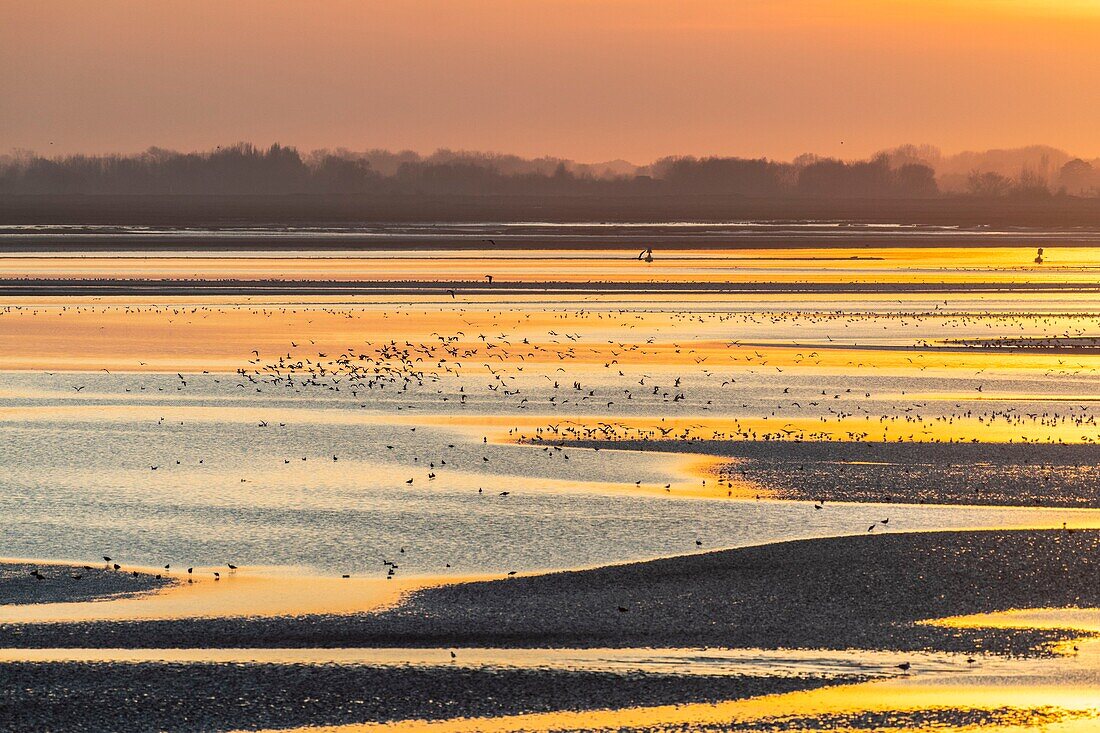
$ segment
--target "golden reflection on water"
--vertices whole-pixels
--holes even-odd
[[[481,578],[456,576],[443,579],[427,577],[382,579],[357,577],[349,578],[289,573],[284,569],[253,568],[230,571],[224,568],[195,568],[193,574],[142,569],[146,572],[159,572],[175,579],[176,583],[158,591],[95,601],[0,605],[0,623],[34,623],[158,620],[209,617],[267,617],[315,614],[349,614],[378,609],[396,604],[406,594],[414,590],[445,582],[457,582]],[[214,580],[214,570],[220,572],[220,580]]]
[[[811,674],[840,681],[860,676],[896,677],[897,653],[858,650],[679,648],[504,648],[463,646],[458,648],[347,647],[241,648],[0,648],[0,662],[146,662],[211,663],[338,664],[380,666],[417,666],[462,669],[480,668],[606,672],[624,674],[639,672],[690,676],[765,675],[791,679]],[[963,655],[944,653],[920,653],[913,656],[924,669],[957,670],[968,668]]]
[[[782,731],[784,720],[797,719],[798,731],[826,731],[867,730],[866,726],[838,727],[831,720],[867,713],[918,713],[925,711],[1015,710],[1025,720],[1029,711],[1043,711],[1055,718],[1038,728],[1013,722],[982,724],[980,729],[1006,733],[1041,730],[1071,732],[1096,731],[1100,687],[1066,688],[1055,684],[1037,685],[1027,683],[957,687],[932,684],[920,685],[903,681],[885,681],[839,686],[715,704],[690,704],[634,709],[544,713],[488,718],[429,721],[422,720],[299,728],[294,731],[322,733],[357,733],[431,731],[438,733],[510,733],[528,731],[731,730],[754,724],[767,731],[769,722]],[[972,724],[954,725],[940,723],[931,728],[873,727],[874,731],[927,730],[961,733],[979,730]],[[819,727],[812,724],[815,717],[824,719]]]
[[[838,721],[869,713],[923,714],[936,711],[940,717],[934,729],[957,733],[978,730],[973,723],[950,724],[952,711],[998,713],[1001,717],[982,724],[980,729],[1008,733],[1039,730],[1072,733],[1095,730],[1100,720],[1100,640],[1081,640],[1068,647],[1070,654],[1047,659],[1001,661],[981,659],[961,670],[939,669],[922,672],[915,665],[912,673],[897,673],[893,678],[717,703],[673,705],[579,712],[569,711],[512,715],[493,718],[403,721],[295,729],[331,733],[363,733],[432,730],[443,733],[526,731],[699,729],[720,730],[750,725],[764,726],[797,719],[799,731],[847,730]],[[928,621],[953,627],[1055,628],[1100,633],[1100,609],[1028,609]],[[913,730],[906,728],[878,727],[874,730]],[[1035,717],[1041,725],[1026,722]]]
[[[431,721],[420,720],[296,729],[330,733],[354,733],[412,731],[436,731],[440,733],[595,730],[728,730],[743,726],[780,727],[784,721],[797,720],[797,731],[849,730],[842,720],[870,713],[909,713],[917,717],[932,711],[940,717],[933,729],[956,733],[979,730],[973,723],[950,724],[951,712],[1006,711],[1004,721],[983,723],[979,728],[1004,733],[1035,730],[1073,732],[1095,730],[1100,721],[1100,642],[1081,643],[1078,656],[1033,662],[1034,671],[1021,668],[1012,673],[983,674],[980,668],[963,672],[902,675],[891,679],[840,685],[713,704],[690,704],[606,710],[541,713],[486,718]],[[1040,715],[1043,723],[1038,727],[1025,723],[1032,715]],[[875,731],[927,729],[878,727]]]
[[[1100,431],[1065,414],[1029,422],[978,415],[991,401],[1029,400],[1084,404],[1091,400],[1100,354],[940,349],[954,329],[991,336],[1093,334],[1100,300],[1090,293],[1050,296],[1036,293],[831,296],[823,295],[589,294],[377,296],[300,298],[136,297],[10,298],[0,310],[0,370],[227,373],[248,365],[255,348],[264,364],[302,345],[305,354],[333,353],[388,341],[432,344],[439,334],[461,334],[454,344],[476,370],[491,361],[534,378],[564,370],[594,378],[617,374],[633,383],[641,372],[722,374],[737,380],[747,374],[810,377],[831,385],[848,375],[901,376],[922,382],[909,394],[892,387],[873,396],[881,402],[959,403],[954,416],[856,414],[849,409],[819,416],[791,413],[737,415],[732,403],[709,413],[663,419],[658,415],[602,417],[599,405],[525,414],[426,414],[420,417],[341,410],[286,409],[287,418],[308,425],[387,423],[440,425],[513,441],[525,438],[756,439],[767,436],[806,440],[1094,442]],[[1032,247],[985,249],[756,250],[750,253],[657,252],[653,265],[638,263],[630,253],[541,252],[515,259],[474,252],[393,257],[391,253],[335,257],[0,257],[0,277],[240,278],[366,280],[481,280],[488,271],[499,281],[740,282],[876,282],[881,283],[1094,282],[1100,269],[1100,248],[1048,249],[1046,264],[1034,265]],[[1100,715],[1097,645],[1083,642],[1074,658],[1036,661],[1033,673],[995,678],[977,673],[912,676],[724,703],[511,716],[493,719],[346,726],[326,730],[542,730],[676,726],[689,728],[807,716],[846,715],[869,711],[1057,707],[1074,714]],[[0,607],[0,621],[75,621],[356,612],[397,602],[402,593],[439,580],[418,577],[392,581],[243,571],[214,580],[208,567],[195,584],[180,583],[160,592],[105,601]],[[253,408],[244,397],[219,407],[172,404],[172,396],[141,395],[158,404],[128,405],[122,395],[92,391],[79,398],[117,404],[8,405],[0,409],[0,421],[15,423],[157,420],[256,422],[273,418],[272,408]],[[1028,611],[936,621],[945,625],[1100,629],[1095,611]],[[702,484],[723,460],[685,454],[666,461],[692,485],[676,488],[675,496],[751,497],[765,493],[751,484]],[[1019,512],[1023,526],[1091,525],[1093,514]],[[1029,386],[1053,376],[1070,380],[1056,395],[1030,395]],[[74,395],[9,391],[2,398],[62,400]],[[1094,730],[1097,722],[1066,719],[1046,730]],[[994,377],[1027,380],[1020,387],[977,389]],[[482,336],[511,343],[491,354]],[[662,494],[662,487],[625,485],[624,490]],[[856,394],[837,400],[849,406],[870,398]],[[961,313],[935,311],[950,300]]]
[[[408,302],[397,308],[383,297],[363,297],[350,304],[314,305],[275,303],[267,305],[188,304],[164,305],[162,300],[135,298],[125,304],[94,303],[55,305],[33,300],[0,309],[0,369],[135,372],[230,372],[247,365],[254,349],[267,361],[286,355],[336,354],[390,341],[422,344],[444,357],[437,334],[459,335],[453,345],[471,366],[492,360],[533,371],[563,367],[588,369],[592,375],[614,374],[616,370],[654,365],[700,372],[788,373],[827,377],[855,373],[936,378],[975,376],[987,371],[1092,376],[1100,369],[1100,352],[1052,353],[975,348],[956,352],[922,346],[922,330],[903,316],[839,316],[835,313],[707,313],[688,314],[690,299],[668,304],[669,311],[591,312],[580,303],[551,305],[532,300],[493,307]],[[955,320],[976,320],[971,328],[994,335],[1019,333],[1018,325],[1042,326],[1044,334],[1089,332],[1096,320],[1065,320],[1059,316],[946,317],[926,316],[947,335]],[[788,298],[787,306],[794,309],[801,299]],[[498,343],[494,348],[480,338],[486,335]],[[1083,299],[1075,306],[1083,308],[1093,301]],[[971,398],[996,396],[972,393]]]
[[[1032,422],[962,413],[984,411],[983,403],[1031,399],[1028,386],[998,389],[998,380],[1059,378],[1082,387],[1082,392],[1050,395],[1051,400],[1064,404],[1095,399],[1089,381],[1100,371],[1100,353],[1007,352],[995,349],[944,351],[920,346],[909,315],[843,316],[829,311],[776,314],[747,312],[695,313],[679,310],[593,312],[528,301],[505,308],[440,306],[413,299],[396,310],[383,298],[373,297],[340,304],[271,303],[264,305],[196,304],[145,299],[53,305],[32,300],[0,309],[0,369],[111,371],[132,374],[156,371],[229,373],[239,368],[257,369],[284,356],[334,355],[389,342],[423,344],[430,359],[447,358],[437,334],[459,334],[452,346],[464,355],[447,363],[470,374],[491,363],[527,378],[602,380],[614,386],[631,386],[656,369],[669,378],[683,374],[706,375],[730,385],[715,404],[702,406],[690,421],[659,423],[638,418],[616,418],[615,423],[632,438],[656,438],[672,427],[695,425],[691,437],[821,440],[1039,442],[1094,442],[1100,435],[1094,424],[1082,423],[1070,412]],[[745,375],[758,379],[815,379],[824,385],[841,384],[850,375],[911,378],[916,389],[825,394],[819,401],[841,400],[848,408],[810,417],[795,408],[795,397],[770,416],[738,415],[735,407]],[[515,417],[446,417],[450,425],[494,420],[506,430],[535,428],[564,419],[582,432],[591,428],[600,407],[594,403],[563,408],[545,421],[514,413]],[[1013,333],[1041,322],[1044,333],[1086,329],[1097,319],[1068,321],[1062,316],[1004,316],[979,319],[971,329]],[[863,400],[955,404],[954,417],[937,417],[915,408],[909,416],[860,413],[857,405]],[[0,420],[32,420],[31,408],[8,407]],[[940,325],[978,317],[938,314],[929,318]],[[122,396],[87,393],[83,399],[114,400]],[[54,416],[64,418],[69,407],[57,406]],[[112,408],[96,406],[105,420]],[[1075,302],[1083,308],[1093,301],[1084,297]],[[142,393],[142,399],[161,399],[154,393]]]
[[[946,247],[719,250],[655,250],[652,263],[639,262],[633,250],[541,250],[518,253],[483,251],[398,251],[259,254],[173,254],[51,256],[7,254],[0,257],[0,278],[270,279],[279,280],[483,281],[488,272],[499,282],[756,282],[845,282],[863,279],[886,283],[919,282],[1089,282],[1100,269],[1100,248],[1060,248],[1046,246],[1045,263],[1036,265],[1034,247],[973,248]]]
[[[933,620],[925,623],[951,628],[1048,629],[1069,629],[1100,635],[1100,609],[1088,608],[1040,608],[1038,609],[1016,609],[993,613],[951,617]]]
[[[832,417],[761,417],[664,419],[617,417],[611,420],[563,420],[559,417],[548,421],[515,420],[517,426],[544,427],[550,421],[559,428],[556,432],[527,430],[516,435],[517,440],[535,439],[551,444],[561,440],[609,440],[609,448],[617,441],[626,441],[623,446],[636,447],[632,441],[650,442],[690,440],[733,440],[872,441],[926,443],[939,442],[1026,443],[1094,443],[1100,440],[1100,431],[1095,424],[1082,425],[1068,416],[1044,422],[1023,422],[993,419],[978,415],[970,417],[925,417],[902,420],[876,415]],[[610,433],[606,427],[609,423],[615,429]]]

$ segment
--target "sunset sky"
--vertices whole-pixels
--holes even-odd
[[[304,149],[331,147],[431,150],[443,147],[559,155],[589,162],[620,158],[642,163],[665,154],[726,154],[788,158],[806,151],[855,157],[904,142],[936,144],[948,152],[1046,142],[1086,156],[1100,155],[1100,0],[687,0],[327,0],[320,2],[281,0],[96,0],[0,1],[0,154],[19,147],[45,153],[134,152],[152,145],[196,150],[239,140],[289,143]]]

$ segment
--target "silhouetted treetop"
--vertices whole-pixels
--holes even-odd
[[[952,170],[955,159],[1009,161],[1011,151],[991,151],[983,158],[970,152],[948,159],[929,146],[904,146],[879,154],[868,160],[846,161],[803,154],[791,162],[730,157],[665,157],[643,168],[621,161],[585,165],[554,157],[529,159],[504,154],[441,150],[425,157],[413,152],[322,150],[303,156],[296,148],[275,144],[265,149],[245,142],[204,152],[180,153],[155,147],[136,155],[78,155],[50,158],[23,152],[0,157],[0,194],[157,194],[161,195],[372,194],[493,196],[706,195],[741,197],[832,199],[855,198],[927,198],[939,196],[943,187],[936,165]],[[1019,159],[1038,161],[1038,168],[1025,165],[1015,173],[973,169],[950,189],[980,197],[1048,196],[1052,187],[1074,195],[1094,195],[1100,185],[1100,178],[1091,163],[1039,148],[1027,148]],[[1050,170],[1050,161],[1068,159],[1058,170]]]

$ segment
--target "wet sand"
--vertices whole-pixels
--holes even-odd
[[[418,721],[325,728],[325,733],[363,733],[431,730],[441,733],[596,730],[601,731],[723,731],[734,730],[797,731],[871,730],[887,732],[934,729],[946,733],[973,733],[976,729],[1013,733],[1039,729],[1051,733],[1087,733],[1095,730],[1100,715],[1094,705],[1100,690],[1100,641],[1090,640],[1076,643],[1066,656],[1043,659],[1013,659],[969,658],[959,667],[926,674],[915,658],[912,669],[886,678],[724,702],[538,714],[432,722]],[[1093,609],[1076,611],[1046,610],[976,616],[958,620],[964,625],[1068,626],[1091,633],[1100,629],[1100,611]]]
[[[1054,629],[951,629],[917,623],[923,620],[1020,608],[1100,605],[1100,563],[1095,562],[1100,530],[947,532],[857,536],[782,543],[583,570],[432,587],[414,593],[402,604],[373,614],[246,619],[238,618],[88,623],[6,624],[0,627],[0,645],[7,647],[109,647],[132,648],[389,646],[394,647],[664,647],[717,646],[721,647],[922,650],[1046,654],[1052,643],[1074,635]],[[869,524],[887,518],[869,515]]]
[[[405,668],[333,665],[140,664],[39,664],[9,663],[0,667],[5,683],[0,689],[0,728],[5,730],[126,731],[203,731],[345,724],[370,721],[425,720],[532,713],[568,709],[579,710],[657,704],[713,702],[813,688],[828,683],[820,679],[585,673],[539,670],[449,668],[445,666]]]
[[[1077,616],[985,618],[957,618],[1021,607],[1100,606],[1100,531],[991,531],[876,535],[783,543],[586,570],[432,587],[413,593],[404,604],[361,615],[111,622],[6,624],[0,627],[0,645],[9,648],[91,648],[165,649],[226,647],[231,655],[262,647],[429,647],[440,650],[441,661],[317,663],[118,661],[126,655],[111,651],[106,661],[7,661],[1,666],[6,684],[0,695],[0,727],[15,730],[216,730],[375,723],[437,720],[456,730],[481,730],[478,719],[502,730],[522,728],[527,715],[536,728],[570,729],[569,719],[622,730],[663,730],[662,715],[691,730],[722,730],[733,719],[745,730],[761,730],[1036,724],[1088,719],[1086,713],[1012,700],[1011,688],[990,687],[988,706],[961,703],[984,683],[1000,685],[994,653],[1053,658],[1040,664],[1057,664],[1055,644],[1091,634]],[[866,649],[871,671],[886,650],[913,664],[913,687],[899,670],[866,689],[855,683],[883,673],[835,675],[694,674],[475,664],[448,661],[443,651],[477,644],[492,647],[626,647],[696,646],[770,648]],[[983,659],[975,669],[958,662],[966,688],[922,670],[921,649],[960,652]],[[864,710],[856,703],[885,696]],[[1081,685],[1094,685],[1092,678],[1078,675]]]
[[[1100,477],[1100,444],[957,443],[867,442],[712,440],[626,440],[602,441],[545,441],[551,444],[582,448],[611,448],[627,450],[695,454],[734,459],[728,463],[715,465],[710,472],[719,482],[745,483],[760,487],[768,498],[821,502],[841,502],[1092,508],[1100,507],[1096,487]]]
[[[19,369],[73,370],[13,384],[2,412],[10,434],[32,449],[21,476],[30,497],[56,497],[64,480],[94,498],[89,516],[108,515],[102,490],[135,513],[198,537],[280,537],[241,562],[239,546],[199,555],[173,540],[134,560],[307,564],[330,573],[310,580],[242,573],[136,596],[72,595],[58,578],[18,580],[48,603],[0,605],[0,675],[14,682],[0,697],[0,729],[198,730],[415,720],[565,712],[581,728],[594,708],[723,704],[762,694],[844,688],[860,676],[762,675],[759,667],[722,675],[697,662],[691,673],[512,667],[473,655],[493,650],[734,648],[743,652],[842,650],[899,677],[896,662],[910,659],[917,679],[926,649],[991,660],[994,653],[1054,663],[1064,641],[1096,632],[1058,623],[1010,625],[929,624],[924,621],[1035,606],[1100,606],[1100,530],[890,533],[920,527],[889,502],[1095,507],[1100,449],[1093,445],[834,443],[832,433],[892,429],[936,439],[1094,441],[1089,342],[1058,334],[1092,332],[1096,258],[1086,249],[1038,271],[1029,248],[960,260],[943,248],[882,265],[804,263],[751,267],[697,263],[684,256],[648,270],[624,253],[620,270],[537,264],[524,276],[445,261],[375,278],[349,271],[344,281],[275,267],[268,273],[209,270],[141,279],[164,263],[96,264],[134,268],[85,276],[66,261],[0,281],[3,287],[45,288],[5,309],[6,362]],[[349,489],[393,477],[401,505],[433,522],[423,534],[394,535],[382,557],[409,545],[402,572],[441,572],[418,558],[464,528],[441,510],[444,488],[476,490],[483,480],[454,445],[441,454],[431,426],[463,425],[477,443],[469,458],[511,482],[481,518],[532,517],[490,542],[479,567],[571,567],[744,543],[733,526],[705,531],[717,503],[698,503],[655,552],[629,554],[623,548],[653,530],[596,512],[604,525],[583,562],[548,562],[537,518],[549,514],[523,490],[545,474],[592,478],[611,453],[563,452],[499,445],[565,422],[582,435],[598,419],[616,436],[645,437],[633,424],[661,419],[663,433],[717,439],[616,442],[613,447],[693,453],[691,481],[726,496],[727,486],[825,505],[728,501],[734,525],[768,525],[767,509],[791,517],[780,538],[826,534],[813,525],[847,517],[828,532],[862,535],[791,542],[563,572],[418,588],[426,579],[338,578],[369,566],[315,565],[323,543],[290,561],[271,552],[286,545],[285,516],[332,517],[348,536],[337,562],[358,563],[377,530],[361,519],[388,504]],[[979,709],[944,711],[957,700],[944,685],[932,692],[891,689],[905,705],[843,708],[792,699],[784,716],[744,724],[764,729],[1045,721],[1038,712],[1020,718],[1005,693]],[[466,382],[429,382],[422,395],[358,400],[335,395],[344,352],[369,358],[397,384],[450,372],[457,358],[471,365]],[[38,425],[68,440],[73,426],[90,436],[123,426],[94,462],[39,450]],[[202,515],[211,497],[246,533],[218,533],[180,522],[176,503],[194,503]],[[642,455],[611,477],[625,485],[688,494],[663,474],[641,475]],[[396,456],[389,474],[356,449],[379,420],[395,429],[372,438]],[[190,374],[210,367],[241,375],[241,397],[216,404],[220,375]],[[660,716],[605,710],[609,728],[655,728]],[[358,649],[420,652],[397,664],[338,658]],[[115,546],[98,540],[81,550],[29,545],[22,554],[77,556]],[[820,444],[723,439],[817,433]],[[243,463],[222,449],[240,443],[271,465]],[[1032,509],[1013,509],[1030,527],[1059,525]],[[1035,704],[1059,704],[1078,679],[1060,678],[1062,686]],[[313,360],[333,382],[281,364]],[[330,414],[281,413],[286,398]],[[312,446],[311,435],[342,436],[347,422],[347,444]],[[447,472],[427,490],[436,468],[411,464],[447,458]],[[677,515],[639,504],[621,517]],[[300,294],[332,293],[299,313]],[[838,402],[803,410],[828,388]],[[414,408],[432,408],[420,423],[401,419]],[[579,518],[556,541],[577,542]],[[275,659],[287,649],[305,652],[309,660]],[[158,381],[144,373],[160,369],[179,380]],[[28,648],[46,655],[36,661],[17,655]],[[164,658],[124,658],[128,649]],[[472,660],[449,663],[450,648]],[[385,342],[414,350],[394,356]],[[394,440],[420,426],[416,440]]]
[[[54,573],[44,569],[42,582],[26,574],[34,585],[29,585],[22,574],[27,565],[0,565],[0,579],[13,575],[9,582],[0,581],[0,623],[12,624],[187,619],[192,618],[252,618],[361,613],[398,603],[405,593],[445,581],[430,577],[390,580],[291,574],[282,569],[249,568],[241,572],[197,567],[194,575],[178,571],[160,581],[150,573],[132,577],[131,572],[87,571],[81,567],[56,566]],[[74,574],[84,574],[79,584],[71,578]]]
[[[70,565],[48,562],[0,562],[0,617],[9,608],[33,604],[48,604],[104,601],[108,599],[129,599],[168,589],[178,581],[167,577],[157,577],[154,573],[143,571],[135,572],[127,568],[118,571],[107,569],[102,565]],[[27,610],[32,616],[40,612],[32,608]]]

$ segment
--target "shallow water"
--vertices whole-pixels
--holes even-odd
[[[831,653],[745,650],[733,653],[719,650],[700,654],[705,669],[708,657],[718,661],[714,669],[764,670],[770,662],[778,666],[772,673],[781,675],[817,654],[821,670],[832,666],[867,676],[872,680],[728,702],[573,712],[569,711],[483,718],[336,726],[314,729],[342,733],[419,730],[459,731],[556,731],[579,730],[619,731],[830,730],[940,730],[955,733],[988,730],[1010,733],[1033,730],[1075,732],[1094,730],[1098,719],[1096,702],[1100,689],[1100,644],[1094,641],[1081,644],[1078,654],[1046,660],[1019,660],[920,655],[906,656],[912,667],[903,673],[896,666],[896,659],[875,652]],[[643,658],[649,651],[630,650],[621,653]],[[674,656],[683,652],[668,650]]]
[[[581,567],[800,538],[952,528],[1100,527],[1100,510],[919,505],[778,501],[760,473],[716,472],[721,460],[697,455],[555,446],[565,438],[665,440],[775,440],[776,471],[801,469],[784,458],[784,440],[885,440],[907,445],[906,480],[931,476],[926,442],[1073,443],[1081,450],[1019,453],[1034,481],[1090,480],[1100,351],[1088,340],[1100,332],[1099,249],[1092,233],[997,231],[926,227],[850,227],[820,223],[696,225],[654,226],[454,225],[393,231],[265,229],[258,231],[58,229],[54,252],[0,256],[0,277],[180,277],[347,280],[481,280],[488,272],[523,289],[336,296],[113,295],[9,297],[0,306],[0,556],[86,561],[108,555],[127,567],[196,566],[199,581],[151,597],[46,607],[8,606],[6,620],[172,618],[183,616],[347,612],[393,601],[400,590],[438,579]],[[930,723],[964,731],[978,713],[1007,707],[1024,711],[997,720],[1002,731],[1034,725],[1029,710],[1056,710],[1045,722],[1067,731],[1094,722],[1099,689],[1094,653],[1070,659],[1029,661],[914,654],[908,677],[731,703],[438,723],[440,730],[585,727],[720,729],[734,721],[837,729],[860,715],[904,712],[911,728]],[[462,650],[455,663],[439,650],[8,650],[0,660],[455,665],[686,674],[897,676],[897,655],[862,652],[683,650]],[[238,238],[348,242],[328,251],[135,253],[65,249],[131,237],[231,245]],[[622,250],[553,246],[561,237],[592,245],[610,236],[626,242],[697,237],[754,241],[782,235],[806,249],[656,250],[651,265]],[[351,246],[396,236],[411,241],[461,240],[468,250],[359,250]],[[748,283],[777,282],[773,293],[671,292],[665,283]],[[1029,240],[1022,247],[877,247],[883,235],[914,244]],[[806,283],[870,285],[865,294],[797,292]],[[1024,614],[997,623],[1080,625],[1077,617]],[[483,238],[552,244],[536,250],[486,251]],[[1010,456],[981,462],[981,481],[996,481]],[[829,251],[817,245],[842,238],[875,245]],[[540,292],[537,283],[551,279],[573,283],[568,292]],[[1008,292],[1031,282],[1061,286],[1057,292]],[[0,249],[29,233],[0,227]],[[211,573],[231,562],[243,568],[215,582]],[[618,293],[597,281],[646,285]],[[1019,338],[1036,339],[1041,348],[1007,348]],[[397,580],[387,581],[385,560],[398,564]],[[1037,245],[1047,247],[1044,264],[1033,262]],[[915,282],[941,292],[905,292]]]
[[[699,458],[612,450],[552,449],[495,442],[503,429],[485,403],[458,409],[464,420],[456,425],[433,389],[403,394],[401,400],[373,402],[282,394],[241,397],[235,381],[212,375],[188,375],[186,390],[176,375],[8,374],[0,404],[0,452],[5,457],[0,512],[7,522],[0,555],[84,560],[106,554],[128,565],[214,565],[225,564],[307,567],[329,573],[384,574],[383,559],[399,561],[401,574],[465,574],[579,567],[781,540],[866,532],[868,524],[889,517],[889,531],[951,528],[1100,526],[1100,511],[1011,508],[975,508],[830,503],[818,511],[809,502],[767,502],[768,488],[747,484],[738,493],[763,499],[727,498],[728,488],[697,472]],[[73,381],[87,386],[68,396]]]
[[[949,283],[956,287],[974,283],[1094,283],[1100,268],[1100,247],[1052,248],[1042,264],[1034,263],[1034,249],[1019,247],[939,247],[929,248],[859,247],[821,248],[810,245],[803,249],[765,248],[750,251],[703,249],[658,250],[644,263],[634,251],[589,247],[582,250],[552,248],[508,251],[485,249],[439,250],[424,249],[334,250],[329,251],[285,250],[276,254],[241,251],[186,251],[127,253],[96,252],[72,256],[63,251],[31,254],[0,252],[0,278],[40,277],[89,279],[100,278],[253,279],[347,281],[455,281],[482,282],[490,272],[498,283],[570,282],[575,283],[767,283],[786,284],[868,282],[880,283]],[[0,230],[0,246],[6,239]],[[65,235],[79,238],[93,235]]]
[[[910,674],[956,673],[1017,674],[1029,662],[991,657],[968,663],[965,655],[866,651],[660,648],[622,649],[514,649],[463,647],[454,653],[447,649],[355,648],[310,649],[0,649],[0,662],[93,662],[138,664],[148,662],[182,663],[279,664],[328,664],[385,666],[415,666],[543,669],[624,674],[642,673],[672,675],[810,677],[841,680],[862,677],[895,677],[901,674],[897,666],[902,659],[911,663]]]
[[[953,295],[741,296],[514,295],[470,300],[432,296],[251,300],[207,296],[13,299],[0,312],[0,499],[0,555],[85,560],[106,554],[132,564],[237,564],[309,568],[329,573],[381,574],[383,559],[400,560],[400,574],[492,573],[587,566],[740,545],[859,532],[889,515],[891,531],[945,528],[1095,526],[1100,514],[1057,510],[854,505],[770,502],[771,488],[741,477],[720,485],[707,457],[508,444],[521,438],[715,438],[1090,443],[1100,440],[1093,407],[1100,353],[945,348],[949,340],[1012,337],[1063,338],[1100,333],[1100,302],[1089,292],[1050,295],[967,292]],[[936,277],[965,268],[1029,278],[1029,248],[972,249],[953,261],[945,249],[846,250],[835,260],[823,249],[773,253],[725,251],[710,258],[688,251],[669,256],[708,279],[727,277],[729,268],[774,268],[805,280]],[[306,262],[324,275],[363,265],[376,277],[398,259],[437,277],[450,277],[460,262],[478,268],[504,257],[522,278],[583,276],[596,261],[609,262],[614,278],[632,277],[642,265],[599,250],[556,261],[557,252],[507,253],[362,253],[307,262],[293,252],[244,257],[155,257],[134,262],[162,274],[173,262],[222,275],[243,264],[273,274]],[[37,276],[72,267],[94,277],[134,257],[109,255],[3,259],[3,265]],[[1048,253],[1081,276],[1100,260],[1100,248],[1078,247]]]

